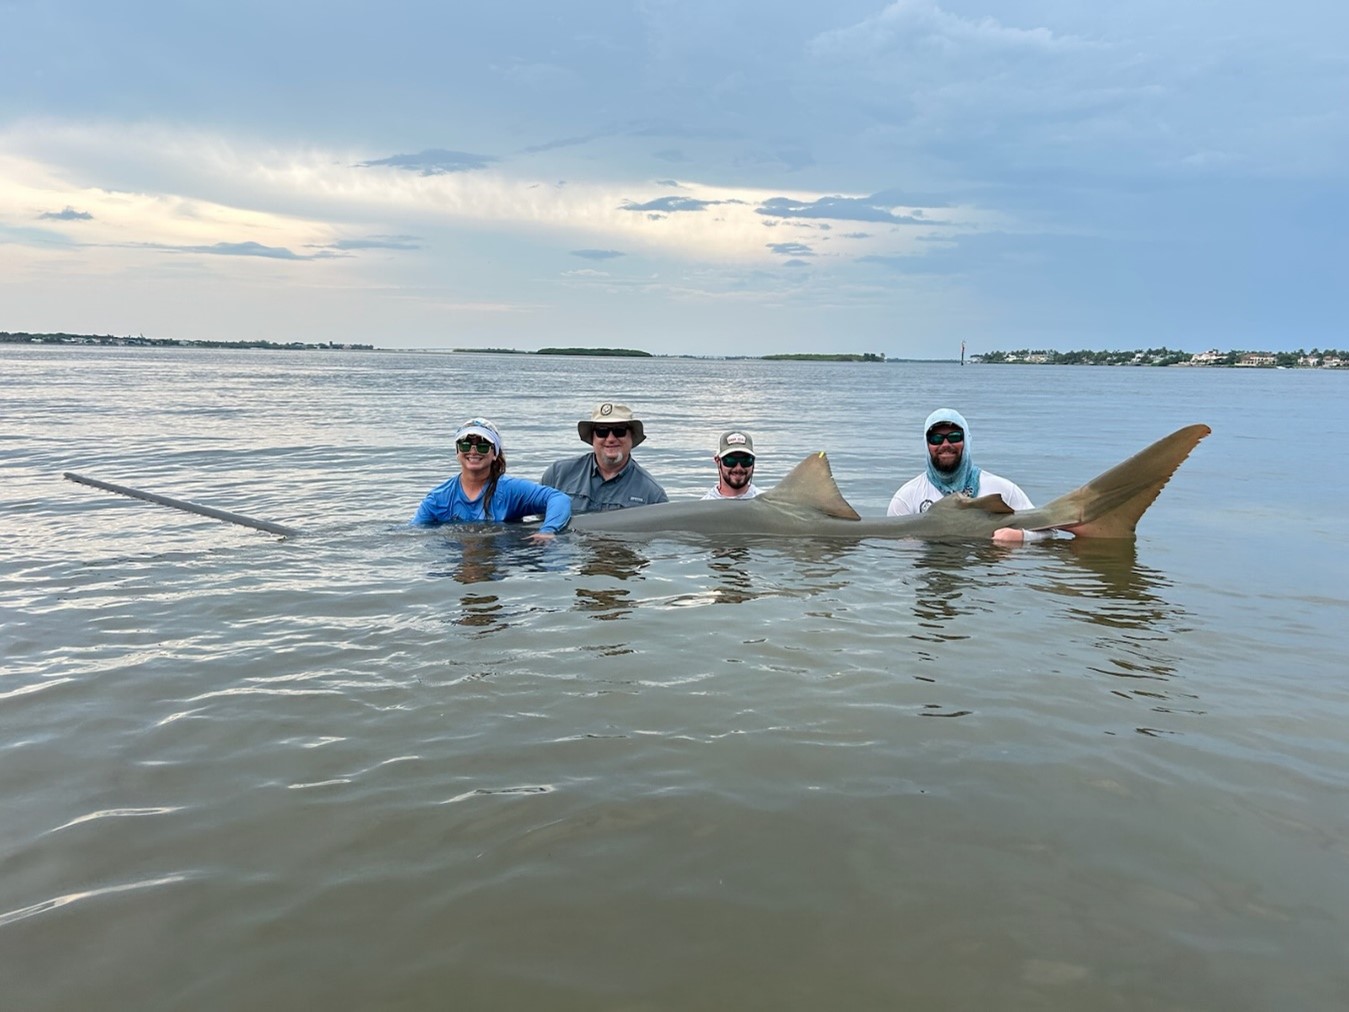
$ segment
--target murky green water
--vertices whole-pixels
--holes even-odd
[[[1340,1009],[1349,990],[1349,690],[1345,672],[1349,538],[1343,530],[1348,377],[1318,372],[543,359],[536,357],[6,348],[0,351],[0,651],[0,957],[6,1008],[461,1008],[648,1009],[737,1008]],[[921,419],[943,404],[967,414],[977,460],[1047,502],[1178,426],[1201,420],[1214,428],[1142,521],[1137,544],[1124,550],[1066,540],[1035,546],[656,541],[622,545],[570,536],[537,548],[510,531],[461,539],[399,526],[453,466],[448,437],[461,418],[482,412],[502,425],[513,472],[535,478],[554,457],[582,452],[574,422],[607,397],[627,401],[648,421],[639,459],[679,498],[710,486],[716,433],[734,423],[754,433],[765,488],[810,451],[827,449],[844,496],[872,516],[919,466]],[[64,482],[70,470],[303,528],[290,542]]]

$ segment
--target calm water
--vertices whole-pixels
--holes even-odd
[[[0,806],[0,987],[6,1009],[719,1009],[723,1008],[1342,1009],[1349,994],[1349,589],[1347,377],[1326,372],[536,359],[513,356],[216,352],[0,348]],[[709,454],[722,427],[746,425],[760,448],[757,483],[769,487],[809,451],[827,449],[844,496],[872,516],[920,465],[919,426],[932,407],[954,405],[969,417],[975,458],[1047,502],[1184,423],[1214,427],[1142,521],[1136,545],[1123,550],[1067,540],[1007,550],[984,544],[607,542],[573,535],[532,547],[514,531],[455,536],[400,528],[424,493],[454,469],[447,437],[462,417],[483,412],[502,425],[513,472],[535,478],[553,457],[582,452],[574,422],[607,397],[629,401],[648,422],[639,457],[674,497],[698,495],[714,478]],[[290,541],[73,485],[66,470],[285,523],[308,533]]]

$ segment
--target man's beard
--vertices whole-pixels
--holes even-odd
[[[948,461],[939,455],[932,460],[938,472],[947,476],[952,475],[958,471],[963,461],[963,450]]]

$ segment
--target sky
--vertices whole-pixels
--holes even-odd
[[[314,0],[0,0],[0,331],[372,344],[384,348],[624,347],[660,354],[759,355],[783,352],[873,352],[895,358],[957,358],[961,350],[1075,349],[1288,350],[1349,346],[1349,5],[1307,0],[1130,0],[1110,5],[1068,0],[627,0],[378,1]]]

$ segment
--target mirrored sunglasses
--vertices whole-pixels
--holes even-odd
[[[929,444],[933,446],[939,446],[944,442],[955,444],[963,443],[965,437],[963,431],[959,430],[955,430],[947,433],[929,432],[926,437]]]
[[[457,450],[462,453],[468,453],[476,449],[481,454],[487,454],[494,450],[494,445],[488,440],[484,438],[471,436],[456,441]]]

